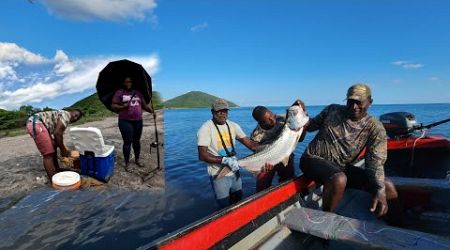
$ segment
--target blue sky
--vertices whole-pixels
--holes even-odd
[[[192,90],[200,90],[229,99],[243,106],[262,105],[287,105],[299,97],[310,105],[342,103],[347,89],[353,83],[362,81],[372,86],[375,103],[423,103],[450,102],[450,1],[359,1],[233,1],[69,0],[64,1],[44,0],[2,0],[0,7],[0,107],[11,109],[24,105],[64,107],[93,92],[98,71],[110,60],[129,58],[143,64],[152,76],[155,90],[159,91],[166,100]]]

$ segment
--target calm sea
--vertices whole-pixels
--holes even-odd
[[[23,197],[4,198],[0,199],[0,248],[51,248],[75,249],[106,248],[133,248],[141,246],[212,213],[217,210],[205,165],[197,159],[196,132],[203,122],[211,118],[210,109],[186,109],[184,110],[165,110],[165,167],[166,189],[164,193],[127,192],[118,190],[107,190],[97,191],[81,190],[73,192],[54,191],[49,188],[35,191]],[[387,112],[406,111],[415,114],[418,121],[427,124],[450,117],[450,104],[416,104],[412,105],[373,105],[369,111],[374,117]],[[237,108],[229,111],[229,119],[240,124],[246,134],[250,134],[255,125],[251,115],[252,108]],[[253,176],[242,171],[244,195],[247,197],[255,193],[255,181]],[[300,174],[298,167],[299,158],[314,134],[308,134],[304,142],[298,145],[296,152],[296,173]],[[428,134],[440,134],[450,138],[450,122],[430,130]],[[249,150],[239,144],[237,146],[238,158],[250,154]],[[322,110],[323,106],[308,107],[309,114],[313,116]],[[285,113],[286,107],[271,107],[275,113]],[[12,198],[17,199],[17,203],[11,207]]]

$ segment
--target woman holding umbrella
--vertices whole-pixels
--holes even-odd
[[[143,167],[139,161],[140,151],[140,142],[143,126],[142,114],[144,110],[150,113],[154,112],[152,108],[146,103],[144,97],[141,92],[133,88],[133,82],[130,77],[126,77],[123,81],[123,88],[116,91],[112,99],[111,109],[117,112],[119,120],[118,123],[123,140],[123,151],[125,162],[125,168],[128,169],[131,147],[132,145],[135,156],[135,162],[139,167]]]

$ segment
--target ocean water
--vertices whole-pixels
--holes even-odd
[[[198,160],[196,132],[203,122],[211,118],[210,109],[165,110],[165,176],[166,190],[160,193],[134,192],[119,190],[104,190],[100,191],[82,190],[71,192],[54,191],[49,188],[37,190],[25,196],[0,198],[0,248],[10,249],[43,248],[79,249],[104,248],[136,248],[168,234],[216,211],[217,209],[207,173],[205,164]],[[416,104],[412,105],[373,105],[368,113],[378,117],[380,114],[397,111],[407,111],[415,114],[418,121],[427,124],[450,117],[450,104]],[[256,124],[251,117],[252,108],[236,108],[229,111],[229,119],[238,123],[249,135]],[[244,196],[247,197],[255,193],[255,181],[252,175],[242,170]],[[296,175],[300,174],[298,163],[300,156],[314,135],[310,133],[298,146],[295,153],[296,167]],[[450,138],[450,122],[429,130],[427,134],[440,134]],[[325,106],[312,106],[306,108],[311,116],[318,114]],[[237,143],[238,158],[250,154],[249,150]],[[285,113],[286,107],[270,107],[276,113]],[[276,177],[273,184],[277,183]]]

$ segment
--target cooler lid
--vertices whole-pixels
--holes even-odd
[[[87,151],[93,152],[96,156],[104,154],[106,150],[110,149],[105,147],[104,140],[101,132],[99,128],[93,127],[82,128],[74,127],[69,130],[70,137],[76,149],[82,154],[83,154]]]

